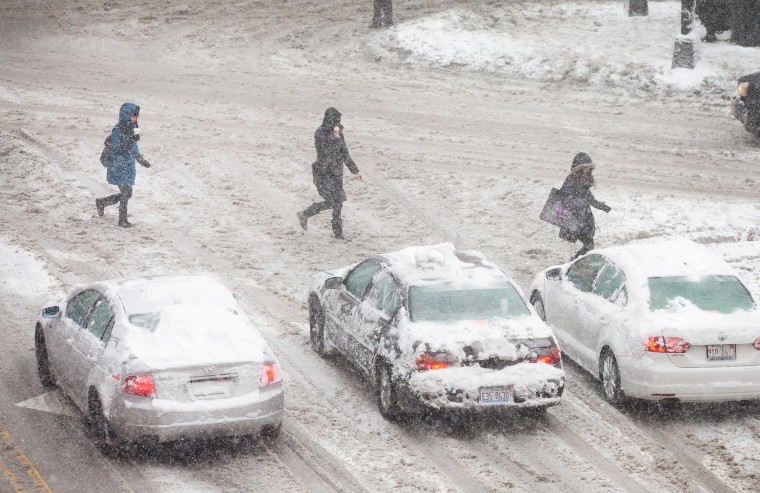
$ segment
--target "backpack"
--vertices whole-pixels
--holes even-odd
[[[108,166],[108,160],[110,156],[111,152],[111,133],[106,138],[104,142],[104,149],[103,149],[100,157],[100,161],[103,166],[106,167]]]

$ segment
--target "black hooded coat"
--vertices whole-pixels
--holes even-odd
[[[359,169],[350,156],[342,133],[343,127],[340,123],[341,113],[336,109],[331,107],[326,110],[322,125],[316,129],[314,137],[317,159],[312,165],[314,183],[320,196],[330,203],[342,202],[347,199],[343,187],[343,164],[345,164],[353,174],[359,173]],[[335,126],[340,127],[341,131],[340,137],[335,136],[333,130]]]
[[[590,189],[593,184],[593,179],[588,175],[584,176],[578,173],[571,172],[566,179],[561,187],[560,191],[565,197],[563,203],[569,207],[579,222],[579,228],[577,232],[572,232],[570,236],[580,238],[593,238],[595,234],[595,220],[591,208],[592,207],[609,213],[610,208],[602,202],[595,199]]]

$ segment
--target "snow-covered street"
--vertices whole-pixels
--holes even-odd
[[[577,151],[589,152],[596,164],[594,196],[613,207],[608,215],[595,210],[597,247],[687,237],[722,255],[760,296],[760,141],[729,114],[738,76],[760,69],[760,49],[697,41],[697,69],[670,70],[681,2],[649,2],[649,17],[626,17],[622,1],[396,0],[394,27],[370,30],[371,0],[212,1],[52,2],[8,0],[0,5],[0,324],[0,491],[122,491],[133,492],[355,491],[760,492],[760,404],[684,405],[674,410],[613,408],[590,375],[566,360],[567,386],[562,402],[541,419],[517,413],[512,420],[459,423],[427,418],[396,425],[381,418],[372,387],[341,359],[323,360],[310,349],[307,292],[312,273],[410,246],[445,242],[479,251],[508,271],[525,291],[538,270],[569,260],[571,248],[538,216],[551,188],[560,186]],[[100,455],[73,405],[55,392],[47,395],[37,379],[33,327],[41,306],[79,284],[122,276],[177,273],[208,274],[227,282],[281,361],[286,388],[286,416],[281,439],[271,446],[224,444],[201,450],[113,459]],[[350,242],[333,239],[327,211],[313,218],[304,235],[295,213],[318,199],[311,175],[314,130],[330,105],[341,111],[347,145],[365,180],[345,179],[344,231]],[[134,229],[118,228],[116,206],[99,219],[94,199],[113,192],[98,158],[124,101],[140,104],[141,150],[153,167],[139,167],[129,210]]]

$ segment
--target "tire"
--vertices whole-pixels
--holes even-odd
[[[119,453],[119,447],[107,419],[104,415],[101,402],[95,390],[91,391],[88,399],[89,421],[90,431],[92,435],[97,449],[104,455],[111,458]]]
[[[319,355],[322,357],[326,357],[328,355],[325,349],[324,336],[325,315],[316,299],[310,301],[309,315],[310,331],[310,341],[312,349]]]
[[[50,362],[43,332],[41,327],[38,325],[35,331],[35,352],[39,379],[43,387],[51,390],[57,388],[57,383],[54,370]]]
[[[545,309],[543,301],[541,295],[536,292],[531,299],[531,302],[535,310],[541,319],[545,322],[546,320]]]
[[[269,425],[262,428],[261,435],[265,442],[269,442],[270,443],[276,440],[280,436],[282,428],[282,421],[275,426]]]
[[[607,401],[614,405],[620,404],[624,400],[624,395],[622,389],[619,369],[614,354],[609,350],[605,350],[602,354],[600,360],[600,376],[603,394]]]
[[[377,382],[377,392],[378,406],[381,414],[386,420],[393,421],[399,421],[403,416],[402,410],[398,407],[396,389],[392,379],[392,373],[390,365],[385,363],[381,363],[378,369]]]

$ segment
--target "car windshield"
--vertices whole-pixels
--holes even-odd
[[[486,319],[499,317],[512,318],[529,315],[529,310],[522,298],[512,285],[505,284],[489,288],[469,289],[461,289],[449,284],[437,285],[411,286],[409,294],[410,317],[413,322],[431,321],[436,322],[451,322],[475,319]]]
[[[736,277],[728,275],[712,275],[698,278],[680,277],[660,277],[647,279],[650,293],[649,306],[652,311],[669,309],[675,303],[684,300],[704,311],[715,311],[723,313],[729,313],[739,310],[752,310],[755,306],[753,299],[743,284]]]

